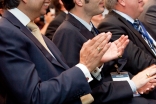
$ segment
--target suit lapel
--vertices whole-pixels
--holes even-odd
[[[145,44],[144,45],[148,51],[151,51],[149,52],[155,56],[154,54],[148,45],[142,37],[140,33],[136,30],[134,28],[128,21],[119,15],[117,13],[113,12],[115,15],[119,20],[120,21],[125,24],[125,27],[126,25],[128,29],[135,34],[136,37],[138,37],[138,41],[139,40],[143,43],[141,44]]]
[[[92,39],[94,36],[85,26],[74,17],[70,14],[68,14],[65,20],[69,21],[73,26],[77,27],[77,28],[83,36],[87,39]]]
[[[66,63],[65,65],[66,62],[63,56],[56,46],[54,46],[56,45],[52,43],[51,40],[50,41],[47,37],[43,36],[44,39],[47,45],[47,46],[51,52],[52,52],[56,59],[53,58],[52,60],[52,64],[53,63],[63,68],[67,69],[70,67],[68,67]],[[57,61],[56,62],[56,60],[57,60]]]
[[[62,54],[58,56],[58,53],[54,51],[53,50],[52,48],[52,52],[57,60],[57,61],[53,59],[52,62],[53,63],[65,69],[68,69],[69,67],[70,66],[66,66],[68,65],[64,63],[66,63],[62,55]],[[60,58],[60,56],[61,56],[61,57]]]
[[[63,66],[59,64],[52,56],[44,47],[34,36],[20,21],[9,12],[8,11],[5,11],[4,15],[3,13],[3,17],[7,19],[9,21],[15,26],[20,29],[22,33],[23,33],[31,40],[33,40],[31,41],[35,43],[35,44],[40,50],[47,59],[54,64],[58,65],[58,66],[62,67]]]

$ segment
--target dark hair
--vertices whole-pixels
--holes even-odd
[[[20,4],[20,0],[1,0],[3,3],[3,8],[6,9],[11,9],[15,8]]]
[[[55,12],[55,15],[58,15],[61,11],[61,5],[59,1],[60,0],[52,0],[52,6],[54,6],[56,14]]]
[[[75,4],[73,1],[74,0],[62,0],[63,3],[65,8],[67,8],[65,9],[69,11],[74,8]]]
[[[4,1],[0,0],[0,9],[4,8],[3,7],[3,2]]]

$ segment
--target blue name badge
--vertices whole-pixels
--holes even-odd
[[[119,74],[116,72],[111,72],[111,76],[113,81],[125,81],[130,80],[128,73],[129,72],[120,72],[120,74]]]

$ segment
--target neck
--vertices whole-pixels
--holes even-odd
[[[21,11],[26,15],[28,16],[31,21],[34,21],[37,17],[41,16],[38,14],[37,16],[37,13],[31,12],[27,9],[26,9],[21,5],[20,4],[17,8]]]
[[[62,12],[63,11],[68,11],[63,7],[61,7]]]
[[[89,24],[91,20],[91,18],[94,16],[89,16],[89,15],[80,10],[79,11],[75,9],[72,9],[70,12],[75,15],[87,22]]]

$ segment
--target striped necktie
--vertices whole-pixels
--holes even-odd
[[[144,37],[142,38],[146,38],[150,43],[153,43],[153,40],[148,36],[149,35],[144,32],[147,30],[143,30],[143,27],[141,25],[139,20],[137,19],[136,19],[133,24],[134,28]]]
[[[147,42],[150,47],[155,53],[156,55],[156,51],[155,46],[153,41],[149,36],[149,35],[142,24],[138,19],[136,19],[133,24],[133,26],[142,36],[145,41],[147,41]]]

